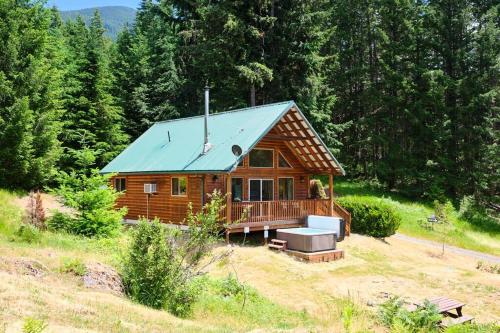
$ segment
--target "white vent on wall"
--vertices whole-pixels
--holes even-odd
[[[148,183],[150,184],[144,184],[144,193],[156,193],[157,191],[157,184],[153,183]]]

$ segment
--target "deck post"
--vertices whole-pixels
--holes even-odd
[[[229,174],[227,174],[226,179],[226,221],[228,225],[231,223],[232,202],[231,187],[232,182],[231,181],[231,175]]]
[[[334,200],[333,181],[333,174],[329,174],[329,197],[330,201],[329,206],[330,216],[333,216],[334,214]]]

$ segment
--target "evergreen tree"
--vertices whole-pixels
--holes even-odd
[[[17,1],[7,0],[0,2],[0,16],[2,20],[0,27],[0,88],[0,187],[15,187],[28,189],[41,186],[49,182],[59,155],[59,145],[57,134],[60,128],[58,120],[60,112],[60,67],[59,52],[51,43],[57,38],[49,33],[51,22],[51,12],[38,3],[33,3],[27,0]]]
[[[68,70],[66,76],[64,127],[62,138],[63,145],[66,151],[61,163],[63,168],[75,168],[75,154],[82,149],[91,149],[96,155],[96,166],[100,167],[104,165],[124,149],[127,138],[122,129],[122,112],[111,93],[113,78],[109,68],[109,61],[110,45],[103,35],[104,31],[98,11],[97,10],[88,28],[80,17],[74,22],[67,23],[65,28],[68,51]]]
[[[150,0],[143,0],[137,15],[136,25],[132,28],[128,27],[119,35],[116,48],[116,56],[113,62],[113,71],[116,78],[115,91],[120,100],[126,119],[126,127],[128,134],[135,138],[144,132],[154,121],[165,120],[178,117],[179,113],[174,105],[179,93],[178,89],[180,82],[175,63],[176,38],[174,34],[174,25],[172,17],[172,9],[168,2],[154,3]]]

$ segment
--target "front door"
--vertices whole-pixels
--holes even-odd
[[[271,179],[249,179],[249,201],[263,202],[258,204],[253,205],[249,213],[253,216],[264,216],[267,211],[269,210],[268,207],[271,203],[263,203],[266,201],[272,201],[274,198],[274,181]]]
[[[249,179],[249,197],[250,201],[272,201],[274,196],[274,188],[273,190],[274,181],[271,179]]]

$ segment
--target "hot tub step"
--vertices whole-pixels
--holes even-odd
[[[270,244],[268,244],[268,247],[272,249],[274,249],[284,251],[287,249],[287,241],[285,241],[277,239],[272,239]]]

